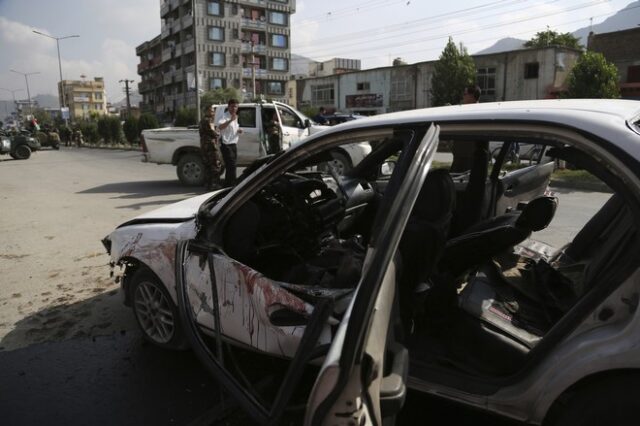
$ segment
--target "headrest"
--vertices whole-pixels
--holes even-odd
[[[558,201],[557,197],[545,196],[541,196],[528,202],[515,223],[516,227],[524,228],[533,231],[539,231],[547,227],[553,218],[557,207]]]
[[[454,210],[455,204],[455,187],[448,170],[444,169],[437,169],[429,172],[424,182],[412,211],[411,216],[421,220],[432,221],[437,221]]]

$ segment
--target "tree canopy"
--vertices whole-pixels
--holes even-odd
[[[433,97],[433,106],[440,106],[450,104],[460,104],[464,90],[467,86],[475,84],[476,74],[475,64],[464,46],[461,43],[459,49],[450,37],[445,47],[438,60],[434,65],[431,93]]]
[[[559,33],[555,31],[547,29],[546,31],[539,32],[533,37],[529,41],[525,42],[524,46],[530,48],[537,48],[553,46],[568,47],[577,49],[581,49],[584,47],[579,43],[579,39],[575,37],[570,33]]]
[[[618,72],[615,65],[608,62],[601,53],[587,51],[580,57],[568,76],[568,91],[565,97],[572,98],[619,98],[620,94],[618,83]]]
[[[210,90],[204,93],[201,98],[201,104],[202,108],[206,108],[206,106],[213,104],[226,104],[229,99],[236,99],[240,100],[239,94],[238,90],[232,87],[228,87],[224,88],[217,88],[213,90]]]

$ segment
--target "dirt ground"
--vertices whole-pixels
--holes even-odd
[[[118,286],[110,276],[109,259],[100,240],[119,224],[139,214],[195,194],[192,188],[181,187],[175,178],[175,167],[139,163],[140,154],[132,151],[114,151],[64,148],[60,151],[35,152],[31,159],[19,161],[0,157],[0,242],[0,350],[12,350],[38,343],[53,340],[123,333],[135,326],[130,310],[123,306]]]

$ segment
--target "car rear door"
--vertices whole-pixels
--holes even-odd
[[[409,360],[408,352],[394,337],[393,321],[396,317],[396,276],[398,268],[396,252],[406,222],[427,174],[437,147],[439,128],[433,124],[421,141],[415,140],[405,149],[386,190],[368,250],[362,277],[355,296],[343,319],[311,393],[305,418],[305,425],[343,424],[345,419],[357,425],[391,424],[404,403]]]

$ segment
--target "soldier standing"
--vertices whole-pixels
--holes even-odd
[[[219,146],[218,134],[213,125],[215,109],[212,104],[205,109],[205,115],[202,119],[199,126],[200,144],[204,167],[205,177],[204,183],[206,191],[211,191],[221,188],[220,176],[222,171],[222,157]]]

